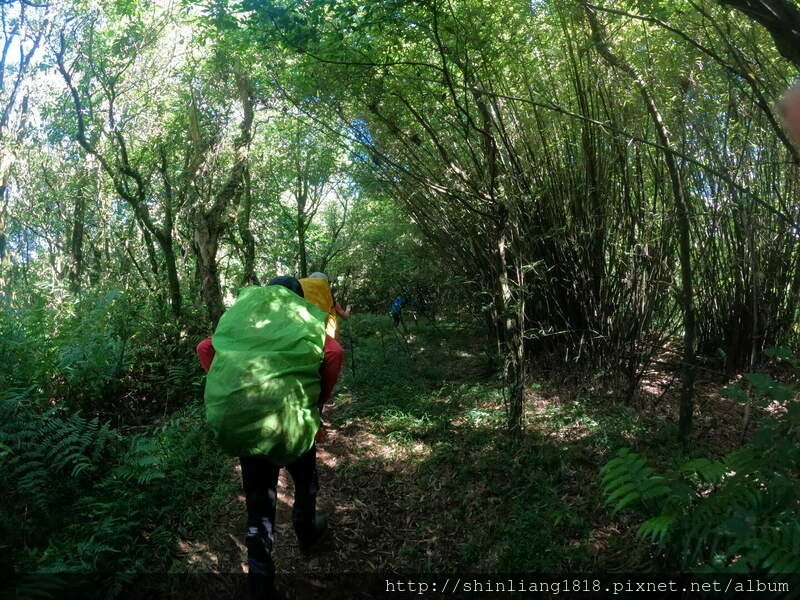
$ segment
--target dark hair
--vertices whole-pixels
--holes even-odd
[[[267,286],[278,285],[285,287],[301,297],[304,297],[304,293],[300,282],[295,278],[291,276],[280,276],[272,279],[267,283]]]

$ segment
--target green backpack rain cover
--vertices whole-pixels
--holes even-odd
[[[212,339],[215,355],[206,381],[205,402],[207,419],[223,450],[233,456],[263,455],[280,464],[292,462],[311,448],[320,423],[318,402],[321,386],[319,372],[323,356],[326,316],[324,312],[283,286],[274,285],[265,287],[249,287],[244,289],[234,304],[221,318]]]

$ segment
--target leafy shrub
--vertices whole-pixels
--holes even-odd
[[[30,557],[20,556],[21,551],[31,551],[47,542],[47,532],[58,529],[70,521],[72,516],[66,509],[86,488],[91,486],[101,472],[103,463],[119,444],[121,437],[96,418],[87,419],[78,414],[67,415],[62,410],[54,408],[37,412],[31,397],[17,392],[0,401],[0,474],[3,502],[0,507],[0,553],[4,558],[3,570],[18,570]]]
[[[80,299],[42,284],[23,300],[0,295],[0,479],[0,574],[27,574],[17,588],[18,597],[60,597],[65,590],[77,595],[73,579],[36,576],[42,573],[82,573],[88,597],[114,597],[131,579],[132,573],[177,571],[184,567],[178,541],[207,535],[236,484],[229,460],[219,452],[210,435],[198,397],[201,378],[193,348],[203,331],[189,331],[165,319],[157,298],[140,297],[134,292],[84,290]]]
[[[233,484],[228,460],[217,451],[197,404],[144,435],[125,436],[94,418],[90,419],[55,408],[38,412],[28,398],[17,396],[0,401],[0,478],[3,500],[0,504],[0,553],[3,557],[1,571],[94,572],[168,571],[176,556],[176,542],[181,536],[197,534],[212,522]]]
[[[48,299],[44,296],[32,297],[29,305],[23,309],[14,305],[8,297],[0,295],[0,357],[3,367],[0,371],[0,390],[9,390],[13,388],[43,387],[47,385],[50,379],[47,375],[53,373],[56,359],[52,344],[47,341],[50,333],[53,329],[53,311],[48,305]]]
[[[71,405],[83,409],[101,409],[106,390],[111,382],[118,378],[125,364],[125,334],[116,327],[112,316],[121,294],[113,289],[100,297],[76,303],[74,314],[65,319],[54,340],[58,354],[56,371],[62,383],[61,394]]]
[[[784,401],[785,413],[777,417],[765,419],[749,444],[717,460],[698,458],[687,461],[674,470],[661,473],[652,468],[641,455],[624,448],[602,468],[602,482],[608,503],[617,511],[628,508],[648,518],[639,526],[638,535],[653,542],[674,568],[703,570],[777,573],[800,572],[800,521],[797,516],[800,505],[800,403],[789,401],[794,392],[790,386],[779,384],[765,374],[751,374],[747,376],[753,394],[761,401]],[[726,395],[747,398],[742,390],[727,389]]]
[[[5,368],[0,371],[0,390],[27,389],[37,396],[85,413],[113,420],[115,424],[145,423],[183,406],[187,399],[195,396],[201,373],[192,348],[206,332],[183,330],[179,325],[161,320],[160,308],[130,292],[111,291],[100,293],[85,292],[80,299],[65,295],[53,295],[49,289],[40,289],[23,306],[15,305],[7,298],[0,296],[0,359]]]

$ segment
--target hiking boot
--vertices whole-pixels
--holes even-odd
[[[266,561],[250,558],[248,561],[248,573],[247,577],[248,581],[249,600],[273,600],[277,597],[275,593],[275,569],[270,557]]]
[[[249,527],[245,539],[248,557],[248,584],[250,600],[272,600],[275,596],[274,586],[275,580],[275,567],[271,556],[272,544],[272,534],[266,524],[259,527]]]
[[[248,559],[254,559],[257,561],[265,563],[269,562],[271,565],[271,555],[273,544],[273,537],[270,523],[266,520],[261,526],[249,526],[245,536],[245,546],[247,549]]]
[[[312,528],[295,525],[295,530],[298,538],[298,542],[301,552],[305,554],[311,554],[320,549],[328,531],[328,521],[325,515],[317,515]]]

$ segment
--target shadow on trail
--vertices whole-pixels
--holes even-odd
[[[410,342],[410,353],[389,358],[381,349],[378,336],[358,338],[356,348],[361,359],[356,378],[347,377],[341,394],[327,415],[334,425],[328,442],[321,445],[319,465],[321,483],[320,506],[330,514],[334,541],[331,551],[311,561],[291,560],[279,563],[279,569],[290,572],[531,572],[577,572],[630,569],[647,557],[631,537],[630,527],[612,518],[604,505],[598,479],[598,471],[614,450],[653,433],[622,407],[594,401],[561,401],[558,397],[531,392],[527,428],[517,440],[510,439],[504,427],[505,415],[497,382],[488,376],[479,347],[459,330],[433,332],[422,330]],[[659,444],[666,439],[651,438],[650,443]]]
[[[610,515],[604,505],[597,472],[617,447],[646,442],[663,448],[670,432],[657,433],[629,409],[597,399],[561,399],[557,393],[528,389],[526,427],[518,439],[511,439],[505,429],[505,415],[499,385],[489,369],[479,332],[451,327],[417,328],[406,337],[407,352],[387,344],[387,326],[377,320],[362,322],[345,345],[356,366],[346,365],[341,388],[325,416],[332,424],[327,439],[318,446],[318,465],[321,487],[317,509],[330,515],[331,535],[327,551],[311,559],[300,554],[291,526],[291,481],[283,473],[279,489],[275,559],[285,599],[366,597],[370,573],[516,572],[597,572],[634,569],[649,558],[633,537],[632,525]],[[241,495],[232,506],[225,536],[229,560],[218,569],[241,574],[246,554],[238,539],[243,531],[245,509]],[[221,597],[234,597],[243,590],[241,575],[229,580],[222,572],[215,584]],[[366,589],[351,589],[361,581]]]

